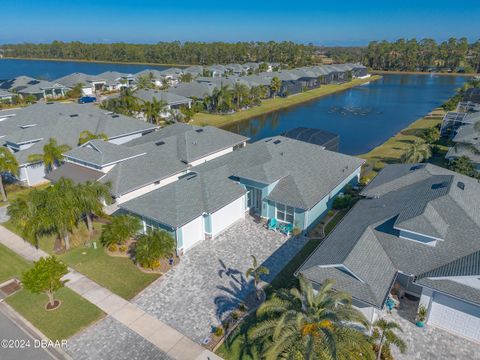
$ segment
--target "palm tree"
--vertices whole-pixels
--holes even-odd
[[[249,91],[248,87],[244,84],[238,83],[238,82],[234,84],[233,92],[233,96],[236,101],[236,103],[237,109],[241,107],[244,103],[246,98],[248,98],[249,92]]]
[[[71,147],[65,144],[60,145],[59,146],[55,138],[50,138],[48,143],[44,145],[43,150],[43,154],[33,154],[29,155],[28,160],[30,162],[39,162],[43,161],[45,165],[47,172],[49,172],[56,168],[64,159],[63,153],[71,150]]]
[[[332,290],[334,280],[326,280],[316,294],[313,290],[311,283],[300,276],[298,288],[277,290],[273,296],[258,308],[256,314],[260,320],[248,332],[249,340],[260,345],[264,359],[276,359],[280,358],[297,359],[374,359],[374,353],[366,335],[362,330],[369,327],[368,322],[361,312],[352,307],[350,294]]]
[[[108,141],[109,138],[108,137],[105,133],[102,132],[97,134],[94,134],[87,130],[85,130],[80,133],[78,141],[78,145],[82,145],[86,143],[91,140],[98,139],[106,141]]]
[[[394,331],[398,330],[402,333],[402,329],[395,321],[388,321],[383,318],[379,318],[373,325],[374,332],[372,336],[374,340],[378,341],[377,360],[381,359],[382,352],[390,352],[390,346],[395,345],[399,349],[401,353],[404,353],[406,349],[406,344],[401,338],[397,336]]]
[[[252,277],[253,279],[256,296],[259,301],[258,283],[259,284],[261,280],[261,275],[268,275],[269,273],[269,269],[264,266],[258,266],[257,258],[253,255],[251,255],[252,259],[252,267],[248,268],[246,272],[246,276],[247,278]]]
[[[161,113],[163,112],[166,106],[167,105],[165,101],[159,101],[155,98],[152,98],[152,101],[144,101],[143,103],[142,110],[147,121],[153,124],[157,124]]]
[[[170,234],[162,230],[156,229],[149,231],[145,234],[140,235],[135,246],[135,260],[143,267],[153,269],[157,261],[172,254],[175,248],[175,240]]]
[[[153,81],[154,79],[153,75],[150,71],[148,75],[142,75],[137,78],[137,88],[142,89],[150,89],[154,87]]]
[[[410,145],[402,156],[401,159],[403,163],[415,163],[422,162],[430,158],[432,154],[431,150],[431,146],[422,139],[416,139],[414,143]]]
[[[13,153],[9,149],[5,147],[1,147],[0,150],[0,190],[2,197],[2,199],[5,203],[7,200],[7,198],[3,183],[3,178],[1,173],[10,173],[15,176],[18,172],[18,163]]]
[[[137,217],[126,215],[121,215],[119,216],[114,216],[111,222],[103,227],[102,233],[100,239],[101,244],[107,247],[114,244],[124,244],[128,239],[132,237],[140,231],[142,227],[140,221]]]
[[[99,215],[103,214],[103,207],[102,200],[107,199],[110,195],[110,185],[98,182],[86,182],[86,183],[77,185],[74,192],[77,198],[76,200],[80,211],[85,215],[89,235],[91,236],[93,232],[93,222],[92,220],[93,214]]]
[[[188,83],[192,81],[193,79],[193,77],[191,73],[184,73],[180,75],[180,81],[184,83]]]
[[[277,77],[273,77],[270,84],[270,87],[273,94],[273,98],[275,98],[281,90],[281,80]]]

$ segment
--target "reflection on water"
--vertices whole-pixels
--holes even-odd
[[[417,119],[425,115],[448,99],[467,79],[466,77],[419,75],[385,75],[381,80],[372,82],[367,85],[357,87],[302,104],[249,120],[239,122],[223,127],[227,130],[242,134],[254,141],[265,137],[277,135],[293,128],[301,126],[325,129],[340,135],[340,151],[349,154],[361,154],[367,152],[382,143]]]

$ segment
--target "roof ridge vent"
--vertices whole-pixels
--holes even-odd
[[[80,116],[78,115],[80,114],[71,114],[70,116],[71,118],[76,117]]]

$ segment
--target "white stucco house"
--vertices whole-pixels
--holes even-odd
[[[474,341],[480,341],[480,185],[477,180],[430,164],[401,164],[387,166],[362,192],[364,198],[357,202],[336,228],[310,256],[298,270],[296,274],[301,274],[318,286],[328,279],[335,279],[335,289],[351,293],[354,305],[372,322],[380,316],[388,298],[398,295],[397,289],[419,299],[419,303],[425,306],[428,313],[426,326],[435,326]]]

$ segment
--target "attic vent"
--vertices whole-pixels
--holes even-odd
[[[272,143],[277,144],[281,143],[281,141],[280,140],[276,140]]]
[[[466,189],[465,188],[465,184],[462,182],[457,182],[457,187],[461,189],[462,190]]]
[[[156,142],[155,143],[156,146],[164,145],[166,143],[163,141],[158,141]]]
[[[424,164],[421,164],[413,166],[409,169],[412,171],[413,171],[424,168],[425,166]]]
[[[197,133],[200,133],[204,131],[203,129],[199,129],[195,130]]]
[[[77,114],[71,114],[70,117],[72,118],[80,116]]]
[[[112,114],[112,118],[117,118],[120,116],[118,114],[114,114],[113,116]]]

